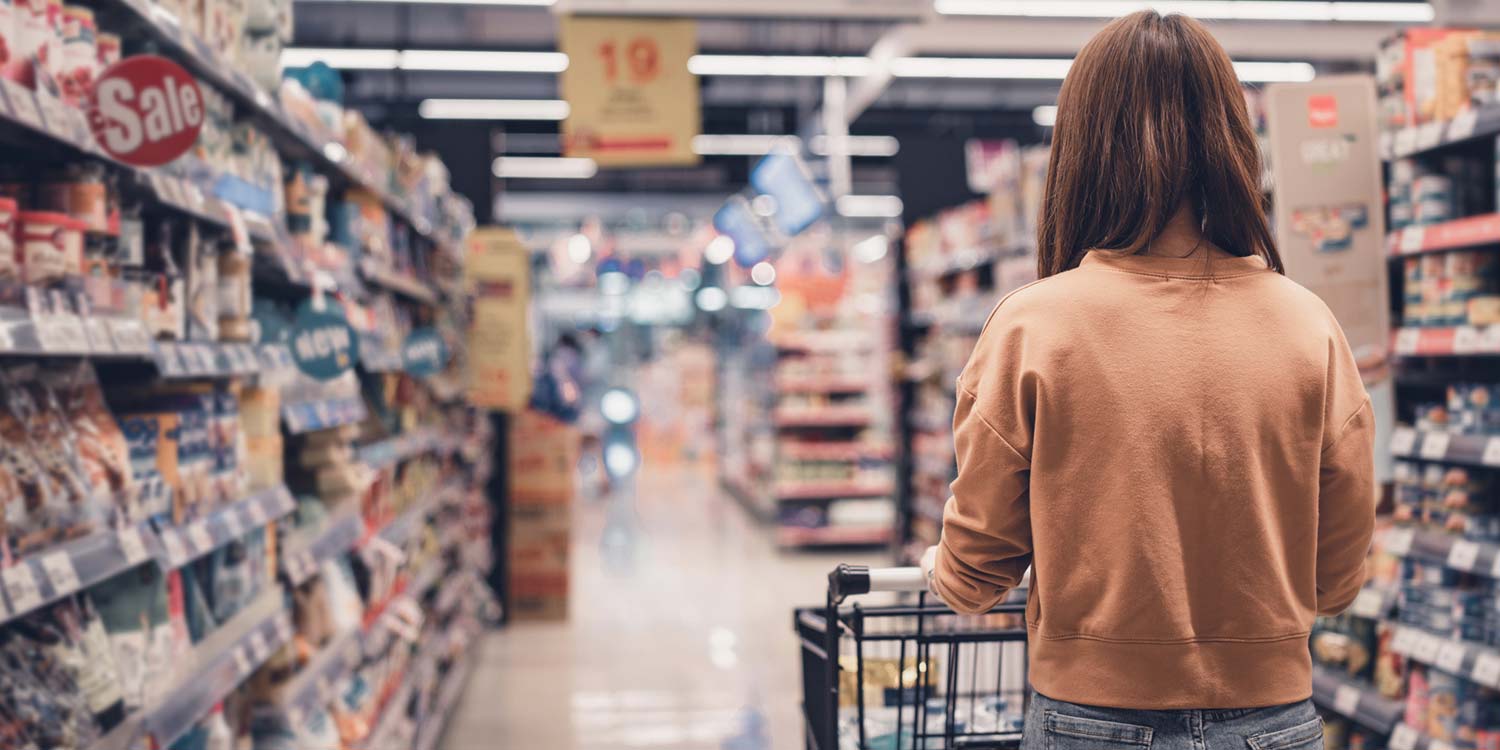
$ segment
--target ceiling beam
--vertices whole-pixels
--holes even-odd
[[[931,12],[930,0],[793,0],[755,0],[751,2],[731,3],[720,0],[559,0],[552,7],[555,14],[631,16],[669,16],[703,18],[767,18],[871,20],[918,19]]]

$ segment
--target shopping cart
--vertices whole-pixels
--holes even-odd
[[[962,616],[928,598],[924,579],[918,568],[871,569],[864,566],[841,565],[830,573],[826,606],[795,610],[794,624],[801,641],[806,747],[810,750],[939,750],[1019,747],[1027,692],[1024,603],[1003,604],[984,616]],[[879,606],[843,605],[846,597],[874,592],[917,592],[914,604]]]

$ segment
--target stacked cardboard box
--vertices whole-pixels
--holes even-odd
[[[509,442],[510,512],[509,571],[511,617],[517,620],[558,620],[566,618],[569,587],[569,554],[572,504],[575,495],[579,437],[575,428],[534,412],[525,412],[514,418]]]

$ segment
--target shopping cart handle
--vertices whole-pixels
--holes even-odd
[[[847,596],[878,592],[920,592],[928,589],[920,568],[914,567],[880,568],[874,569],[861,565],[840,564],[829,576],[829,591],[835,601],[841,601]]]

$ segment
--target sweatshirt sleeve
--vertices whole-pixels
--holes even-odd
[[[1005,332],[988,325],[957,385],[957,403],[954,420],[954,438],[958,468],[944,512],[943,529],[935,565],[935,589],[947,605],[962,613],[981,613],[991,608],[1019,583],[1031,561],[1032,543],[1029,502],[1029,487],[1033,400],[1028,395],[1031,383],[1018,365],[1021,344],[1018,331]]]
[[[1365,582],[1365,562],[1372,538],[1375,512],[1375,490],[1373,449],[1375,426],[1371,405],[1367,396],[1354,413],[1340,424],[1322,452],[1320,470],[1316,585],[1318,614],[1333,615],[1343,612],[1354,600]]]

